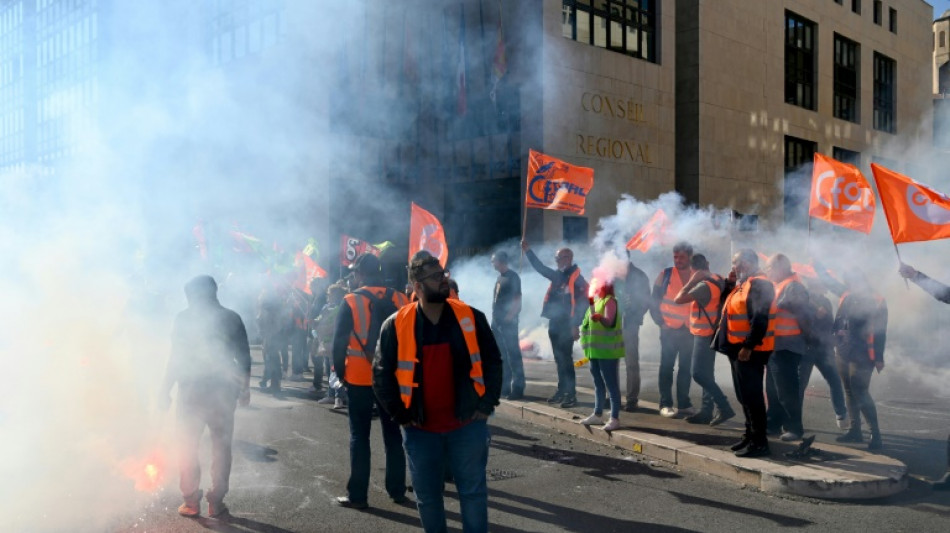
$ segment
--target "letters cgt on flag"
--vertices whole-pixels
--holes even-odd
[[[594,172],[592,168],[575,166],[533,150],[529,150],[529,158],[525,207],[530,208],[537,208],[569,211],[579,215],[584,213],[586,198],[593,186]]]
[[[341,262],[342,266],[347,267],[351,266],[355,261],[358,256],[364,253],[370,253],[379,257],[381,251],[375,246],[366,241],[343,234],[341,238]]]
[[[663,238],[669,226],[669,220],[662,209],[658,209],[638,232],[626,243],[626,250],[636,250],[646,253],[658,239]]]
[[[412,202],[409,243],[409,259],[418,251],[426,250],[439,260],[442,267],[446,267],[448,256],[448,248],[443,228],[439,220],[433,215]]]
[[[906,176],[873,163],[871,167],[894,243],[924,241],[950,238],[950,197],[921,184]]]
[[[813,173],[809,207],[809,215],[835,225],[870,234],[873,223],[875,208],[875,202],[872,189],[866,179],[856,167],[816,153],[814,157]]]

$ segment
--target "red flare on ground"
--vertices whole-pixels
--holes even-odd
[[[156,450],[143,459],[133,458],[125,460],[122,465],[123,473],[135,483],[135,489],[144,492],[154,492],[160,488],[164,482],[165,468],[166,462],[162,453]]]

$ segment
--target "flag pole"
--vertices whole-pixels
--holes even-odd
[[[898,259],[900,264],[903,264],[897,245],[897,243],[893,243],[894,248]],[[907,278],[903,278],[906,287],[909,291],[909,283]]]
[[[525,205],[523,209],[523,221],[521,233],[521,241],[525,241],[526,228],[526,224],[527,206]],[[521,247],[521,243],[519,241],[519,248],[521,251],[519,258],[519,276],[522,272],[524,255],[524,251]]]
[[[888,226],[888,229],[892,236],[892,241],[899,263],[903,263],[896,243],[893,238],[893,229],[888,212],[882,197],[881,208],[884,213]],[[880,197],[880,187],[878,182],[876,173],[874,173],[874,163],[872,163],[872,177],[874,178],[875,186]],[[905,287],[909,290],[909,281],[904,277]]]

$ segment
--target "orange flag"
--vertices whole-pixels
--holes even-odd
[[[637,250],[646,253],[658,239],[662,239],[669,227],[669,220],[662,209],[658,209],[640,230],[626,243],[626,250]]]
[[[591,168],[575,166],[533,150],[529,150],[529,158],[525,204],[526,208],[538,208],[569,211],[579,215],[584,214],[586,198],[593,186],[594,172]]]
[[[872,163],[871,166],[886,217],[894,243],[925,241],[950,238],[950,197],[938,192],[903,175],[876,164]]]
[[[867,180],[855,166],[841,162],[816,152],[814,156],[813,174],[809,208],[809,215],[833,224],[865,233],[870,233],[873,223],[875,208],[874,194]]]
[[[433,215],[412,202],[409,244],[409,259],[417,252],[424,249],[438,259],[443,268],[446,266],[448,257],[448,248],[443,228],[439,220]]]

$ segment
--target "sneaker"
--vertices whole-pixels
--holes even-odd
[[[719,425],[732,418],[736,416],[735,411],[731,407],[727,406],[726,409],[719,409],[710,421],[709,424],[711,426],[715,426]]]
[[[200,516],[200,505],[196,503],[183,502],[178,508],[178,513],[182,516],[191,518]]]
[[[329,396],[325,396],[316,402],[318,404],[324,405],[333,404],[335,403],[335,398]]]
[[[752,458],[770,456],[770,450],[768,444],[761,445],[751,444],[735,452],[735,456],[742,458]]]
[[[334,404],[332,408],[333,409],[337,410],[345,408],[345,405],[342,399],[338,397],[334,399]]]
[[[800,434],[789,431],[787,431],[780,436],[780,440],[784,442],[793,442],[798,441],[802,439],[802,435]]]
[[[854,430],[853,428],[846,433],[835,438],[836,442],[843,443],[859,443],[863,442],[863,436],[859,430]]]
[[[638,408],[638,403],[637,399],[632,401],[628,400],[624,408],[624,411],[629,412],[636,412]]]
[[[367,502],[355,502],[350,500],[349,497],[344,496],[336,498],[336,503],[341,507],[354,509],[361,510],[366,509],[369,507]]]
[[[684,417],[686,422],[692,424],[708,424],[713,420],[713,415],[709,412],[701,410],[689,416]]]
[[[228,517],[230,515],[228,507],[222,502],[214,502],[208,501],[208,516],[212,518],[221,519]]]
[[[572,395],[570,396],[565,396],[562,403],[560,405],[561,408],[571,408],[577,406],[577,401],[576,396]]]
[[[564,400],[564,394],[560,392],[556,392],[554,395],[547,400],[547,403],[551,404],[555,404],[560,403]]]
[[[682,408],[677,410],[677,416],[681,418],[687,418],[692,416],[696,414],[696,410],[692,407]]]
[[[659,412],[660,416],[667,418],[672,418],[676,416],[677,412],[676,408],[670,407],[662,407]]]
[[[851,425],[850,420],[847,416],[836,416],[836,423],[838,428],[845,431],[849,430]]]
[[[601,416],[595,414],[591,414],[591,415],[587,417],[580,421],[580,424],[587,426],[594,425],[598,425],[603,423],[603,420]]]
[[[608,422],[603,426],[603,430],[608,432],[616,430],[620,428],[620,424],[618,418],[610,418]]]

